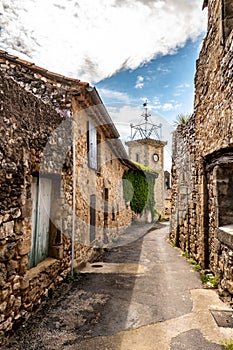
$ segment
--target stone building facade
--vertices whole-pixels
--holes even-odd
[[[210,0],[204,2],[203,8],[208,7],[208,28],[198,60],[195,81],[195,93],[194,112],[187,124],[178,126],[174,133],[173,144],[172,189],[172,214],[170,238],[179,246],[197,260],[203,268],[211,270],[218,279],[220,289],[233,295],[233,179],[233,100],[232,96],[233,86],[233,4],[231,0]]]
[[[158,177],[155,183],[154,189],[155,207],[158,213],[164,214],[165,203],[164,202],[165,193],[164,178],[164,147],[166,144],[166,142],[149,138],[142,139],[138,139],[125,142],[128,147],[129,154],[129,158],[133,161],[143,164],[145,166],[149,167],[154,170],[158,173]]]
[[[108,114],[96,90],[86,83],[49,72],[31,63],[19,59],[0,50],[0,133],[0,184],[1,188],[0,199],[0,337],[12,328],[15,322],[26,317],[35,308],[54,286],[64,279],[70,271],[73,246],[73,265],[77,267],[96,256],[103,245],[112,241],[132,222],[132,211],[124,202],[121,178],[125,170],[138,168],[129,161],[123,146],[119,140],[119,135]]]

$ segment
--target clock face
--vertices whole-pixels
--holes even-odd
[[[153,160],[156,162],[158,162],[159,158],[158,154],[155,153],[153,156]]]

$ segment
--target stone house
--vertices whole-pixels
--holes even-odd
[[[0,183],[1,189],[0,198],[0,336],[12,329],[15,322],[28,315],[42,300],[54,286],[64,279],[71,269],[71,263],[75,268],[94,258],[104,244],[111,244],[125,228],[131,224],[133,214],[131,208],[123,201],[122,176],[129,169],[138,169],[135,165],[128,160],[125,150],[119,139],[119,135],[95,88],[76,79],[69,78],[50,72],[0,50],[0,107],[1,111],[0,126]]]
[[[203,8],[208,7],[208,28],[197,63],[195,81],[195,93],[194,112],[187,124],[178,126],[174,133],[173,142],[172,191],[172,216],[170,238],[185,251],[189,253],[203,268],[211,271],[218,279],[220,290],[233,294],[233,212],[232,208],[233,202],[233,101],[232,97],[233,85],[233,4],[231,0],[210,0],[204,1]]]

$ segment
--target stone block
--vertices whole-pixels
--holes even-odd
[[[13,325],[12,321],[12,317],[10,317],[4,322],[0,323],[0,331],[5,331],[5,332],[11,329]]]
[[[8,278],[12,276],[13,274],[14,276],[19,268],[19,262],[15,260],[11,260],[7,263],[6,267],[7,265],[7,272]]]
[[[0,306],[0,312],[2,313],[6,310],[7,306],[7,302],[5,301],[1,303]]]
[[[25,277],[21,278],[20,282],[20,286],[21,290],[24,290],[28,288],[29,286],[29,278]]]
[[[22,276],[23,275],[27,272],[28,266],[28,257],[26,254],[25,257],[24,255],[20,261],[19,268],[19,272]]]
[[[18,252],[20,256],[26,255],[30,252],[31,246],[31,239],[29,238],[25,238],[27,239],[22,239],[18,244]]]
[[[16,248],[16,243],[14,242],[10,242],[12,243],[6,243],[6,245],[2,246],[0,246],[0,260],[5,261],[12,259],[16,252],[15,246]]]
[[[228,293],[233,294],[233,281],[231,280],[229,280],[225,282],[225,288],[230,292]]]
[[[14,235],[14,221],[10,221],[10,222],[3,223],[3,230],[1,230],[2,238],[5,238],[10,237]]]

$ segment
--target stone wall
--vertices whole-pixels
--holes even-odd
[[[171,239],[200,263],[203,268],[210,269],[218,277],[220,288],[233,294],[233,287],[232,260],[233,248],[230,229],[225,226],[231,222],[232,193],[232,179],[233,121],[232,102],[233,80],[233,31],[229,32],[227,37],[223,35],[222,10],[223,1],[209,1],[208,3],[208,31],[201,50],[197,65],[195,80],[195,91],[194,114],[186,124],[178,126],[173,138],[172,199]],[[223,218],[224,214],[229,219]]]
[[[4,97],[1,101],[1,117],[0,122],[1,138],[0,142],[1,158],[1,182],[0,253],[1,266],[0,281],[0,305],[1,315],[0,334],[12,328],[14,322],[22,317],[33,308],[35,304],[40,302],[42,296],[60,279],[61,275],[69,266],[69,247],[67,242],[63,242],[63,260],[61,264],[52,257],[39,265],[34,269],[28,270],[28,256],[31,246],[31,214],[32,210],[31,191],[32,174],[38,174],[44,148],[49,136],[58,125],[62,122],[63,118],[54,110],[24,90],[10,79],[1,74],[0,79],[1,92]]]
[[[0,210],[0,337],[12,328],[15,323],[26,317],[38,306],[48,293],[49,289],[53,288],[67,276],[71,267],[71,242],[73,199],[73,159],[72,136],[75,128],[76,162],[77,183],[76,188],[76,219],[74,263],[76,268],[95,257],[107,238],[105,243],[116,239],[118,234],[131,223],[132,213],[123,201],[121,180],[124,170],[130,166],[130,162],[124,159],[124,153],[116,132],[103,106],[89,115],[87,111],[95,102],[86,89],[86,84],[54,74],[4,53],[0,51],[0,92],[1,96],[0,141],[0,182],[1,186],[0,201],[1,205]],[[32,246],[33,202],[32,187],[33,181],[44,177],[51,180],[51,198],[50,229],[48,255],[35,266],[29,268],[28,261]],[[97,124],[100,140],[100,152],[102,159],[98,172],[89,168],[87,160],[87,120]],[[96,240],[90,245],[90,194],[95,194],[97,198],[96,225]],[[109,188],[108,199],[108,209],[103,199],[104,188]],[[115,139],[115,144],[111,144],[111,138]],[[71,121],[74,114],[75,126]]]

